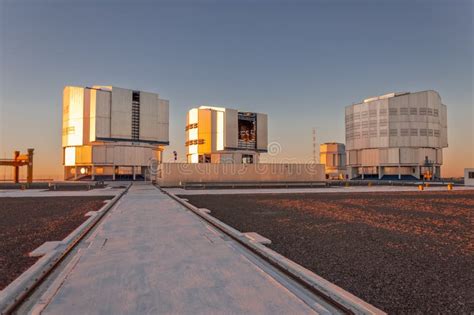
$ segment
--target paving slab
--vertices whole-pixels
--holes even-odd
[[[315,310],[251,261],[233,246],[229,240],[174,200],[151,185],[134,184],[129,191],[109,213],[102,223],[86,241],[90,244],[76,253],[73,265],[66,268],[58,287],[50,290],[35,307],[35,313],[48,314],[254,314],[314,314]]]

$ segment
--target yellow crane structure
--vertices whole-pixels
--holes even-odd
[[[0,159],[0,166],[10,166],[14,167],[14,179],[13,177],[15,183],[19,183],[19,168],[22,166],[27,166],[27,183],[33,183],[33,155],[34,149],[30,148],[27,150],[28,154],[20,154],[20,151],[14,151],[14,155],[13,159]]]

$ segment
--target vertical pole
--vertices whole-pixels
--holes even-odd
[[[134,166],[132,166],[133,180],[134,182],[136,179],[136,167]]]
[[[313,161],[315,164],[319,163],[319,160],[317,152],[317,141],[316,132],[316,128],[314,128],[312,129],[313,143]]]
[[[401,168],[399,164],[398,167],[398,179],[401,180]]]
[[[91,180],[93,180],[94,182],[95,178],[95,166],[93,165],[91,165]]]
[[[18,151],[14,151],[14,183],[19,183],[19,167],[17,163],[18,163],[18,158],[20,154],[20,152]]]
[[[33,181],[33,155],[34,149],[30,148],[28,150],[28,157],[27,174],[27,183],[32,183]]]
[[[116,178],[116,167],[114,164],[113,169],[113,179],[115,182]]]

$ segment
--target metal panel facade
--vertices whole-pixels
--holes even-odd
[[[131,121],[132,111],[132,90],[123,89],[114,87],[112,90],[111,119],[111,138],[126,139],[131,139],[132,135],[131,133],[132,129]]]
[[[158,106],[158,133],[157,137],[158,141],[163,142],[169,142],[169,100],[159,99]]]
[[[84,121],[84,89],[80,87],[65,87],[63,91],[63,118],[62,143],[63,147],[72,146],[76,146],[84,144],[83,139],[84,127],[83,129]]]
[[[157,94],[155,94],[144,92],[140,92],[140,127],[139,138],[143,140],[159,141],[159,119],[158,121],[159,113],[159,99]]]
[[[224,147],[227,148],[237,148],[238,146],[238,111],[233,109],[226,109],[225,114],[225,138]]]
[[[267,151],[268,143],[268,128],[267,121],[268,119],[266,114],[257,113],[257,150],[266,152]]]
[[[96,97],[95,124],[95,137],[111,138],[111,130],[110,132],[111,124],[111,93],[107,91],[102,91],[96,90],[95,95],[96,93]]]

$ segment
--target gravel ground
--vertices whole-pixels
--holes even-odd
[[[36,197],[0,198],[0,291],[38,260],[38,258],[28,257],[28,253],[47,241],[61,240],[87,219],[84,215],[89,211],[101,209],[104,201],[112,197]]]
[[[239,195],[221,195],[183,196],[196,206],[210,209],[212,215],[243,232],[256,232],[272,240],[271,248],[372,304],[390,313],[405,314],[465,314],[474,312],[474,240],[473,233],[474,191],[459,191],[455,192],[414,192],[350,194],[346,193]]]

